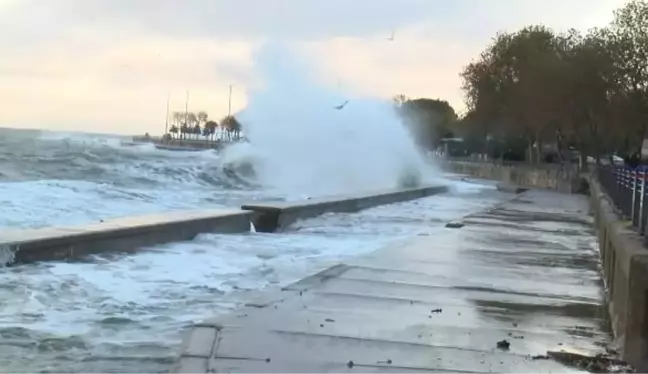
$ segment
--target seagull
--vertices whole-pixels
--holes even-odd
[[[386,40],[390,41],[394,41],[395,33],[395,32],[393,29],[391,35],[388,39],[387,37]]]
[[[348,103],[348,100],[345,101],[345,102],[340,105],[334,107],[335,109],[340,110],[344,108]]]

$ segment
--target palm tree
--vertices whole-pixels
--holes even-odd
[[[181,137],[182,139],[186,139],[186,134],[190,133],[190,129],[189,126],[187,122],[182,122],[181,126],[180,127],[180,131]]]
[[[172,115],[172,124],[173,122],[172,129],[174,126],[176,130],[175,132],[171,130],[169,131],[172,133],[176,134],[181,133],[181,128],[183,121],[183,117],[184,117],[183,113],[177,112],[173,112]]]
[[[231,130],[231,116],[227,116],[223,118],[220,123],[221,124],[221,128],[224,132],[227,138],[227,140],[230,140]]]
[[[221,122],[221,127],[226,130],[228,140],[232,140],[231,139],[232,132],[234,135],[234,139],[239,140],[242,127],[240,123],[235,116],[226,116]]]
[[[208,114],[204,111],[200,111],[196,114],[196,118],[197,124],[195,125],[194,132],[198,138],[201,135],[205,136],[204,135],[204,131],[202,131],[201,126],[205,129],[205,125],[208,121]]]
[[[201,129],[200,125],[196,124],[193,128],[193,134],[195,135],[196,139],[197,140],[198,140],[202,133],[202,127]]]
[[[201,125],[204,125],[208,120],[208,114],[204,111],[199,111],[196,115],[198,123]]]
[[[236,117],[232,116],[231,127],[231,128],[234,133],[235,140],[240,140],[240,134],[242,129],[242,125],[241,124]]]
[[[211,134],[211,130],[206,126],[204,126],[202,130],[202,136],[206,138],[207,139],[209,138]]]
[[[188,135],[189,134],[196,134],[195,129],[197,126],[200,130],[200,127],[196,114],[192,112],[188,112],[190,113],[187,113],[187,122],[186,126]]]
[[[170,127],[169,131],[172,135],[172,137],[176,137],[179,131],[179,127],[176,125],[174,124]]]
[[[210,120],[205,123],[204,127],[209,130],[209,134],[212,140],[218,126],[217,122]]]

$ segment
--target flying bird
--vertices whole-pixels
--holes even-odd
[[[395,33],[395,32],[393,29],[391,35],[388,39],[387,37],[386,40],[390,41],[394,41]]]
[[[339,105],[334,107],[335,109],[340,110],[344,108],[348,103],[348,100],[345,101],[345,102]]]

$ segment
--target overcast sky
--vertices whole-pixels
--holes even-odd
[[[204,109],[217,119],[227,113],[228,85],[233,84],[234,110],[246,106],[246,89],[263,83],[263,77],[255,57],[261,49],[274,45],[289,46],[294,53],[283,58],[304,58],[322,82],[339,86],[353,94],[389,97],[401,93],[411,97],[445,98],[460,111],[464,107],[458,72],[480,52],[497,31],[515,29],[525,25],[541,23],[558,29],[577,28],[582,29],[605,25],[612,18],[612,10],[622,5],[624,0],[37,0],[0,0],[0,126],[121,133],[159,133],[163,130],[167,92],[171,97],[171,110],[184,110],[185,91],[190,90],[190,110]],[[395,34],[394,42],[386,41],[393,29]]]

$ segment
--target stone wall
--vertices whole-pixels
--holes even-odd
[[[468,175],[477,178],[496,180],[509,184],[517,185],[522,187],[548,189],[569,193],[583,192],[583,186],[578,172],[573,168],[566,168],[566,170],[561,170],[557,167],[547,165],[542,167],[533,165],[517,164],[510,165],[506,164],[464,161],[444,161],[442,166],[446,171],[455,173]]]
[[[611,323],[615,338],[624,359],[635,367],[638,372],[648,372],[648,251],[645,240],[633,229],[630,221],[623,220],[615,211],[614,205],[609,198],[603,191],[599,182],[591,177],[589,182],[590,188],[591,210],[594,216],[599,242],[599,248],[605,285],[605,289]]]

